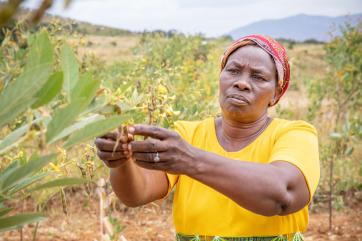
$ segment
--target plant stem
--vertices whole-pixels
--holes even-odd
[[[39,224],[39,222],[37,222],[34,229],[33,234],[33,239],[31,240],[36,241],[36,237]]]
[[[330,168],[329,185],[329,231],[332,231],[332,217],[333,213],[332,207],[333,189],[333,176],[334,162],[335,156],[334,154],[330,162]]]
[[[23,241],[23,227],[21,227],[19,228],[20,236],[20,241]]]

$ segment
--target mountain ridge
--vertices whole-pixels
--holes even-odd
[[[299,41],[304,41],[312,39],[323,42],[327,42],[335,35],[339,35],[341,34],[339,26],[340,26],[347,22],[353,25],[356,25],[358,21],[362,21],[362,13],[349,15],[344,15],[333,17],[329,16],[317,15],[299,14],[279,19],[268,19],[259,21],[240,27],[234,29],[225,34],[235,39],[242,36],[256,33],[268,35],[277,38],[289,39]]]

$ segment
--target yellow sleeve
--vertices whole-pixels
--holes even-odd
[[[275,143],[273,147],[269,162],[280,161],[286,161],[298,167],[304,176],[310,193],[310,202],[317,188],[320,176],[320,168],[318,146],[317,130],[311,125],[303,121],[293,121],[285,125],[277,135]]]

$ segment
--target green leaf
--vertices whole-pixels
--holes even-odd
[[[17,145],[23,141],[26,137],[26,135],[24,138],[24,136],[28,131],[31,126],[36,123],[40,122],[44,118],[42,117],[35,120],[29,124],[24,125],[11,132],[11,133],[2,140],[0,140],[0,155],[4,153],[13,147]]]
[[[75,120],[81,112],[83,112],[90,103],[94,97],[99,86],[100,82],[95,80],[92,80],[89,75],[84,75],[78,82],[73,91],[74,92],[72,100],[70,104],[63,108],[56,111],[53,118],[50,122],[47,127],[47,131],[46,136],[47,143],[52,143],[55,137],[59,134]]]
[[[5,168],[1,171],[0,172],[0,194],[2,193],[2,189],[4,180],[19,167],[19,161],[16,160],[11,163]]]
[[[46,176],[50,174],[48,173],[39,173],[34,175],[33,175],[24,179],[20,181],[12,188],[8,191],[8,195],[12,195],[25,188],[40,180]]]
[[[81,77],[74,87],[71,93],[71,97],[72,101],[75,101],[79,99],[84,99],[85,97],[89,105],[95,96],[98,89],[99,89],[100,81],[92,78],[92,75],[89,73],[85,73],[85,74],[81,76]]]
[[[53,60],[53,48],[46,31],[42,31],[36,35],[30,49],[24,70],[17,79],[11,82],[0,94],[0,127],[8,123],[23,112],[35,102],[34,96],[43,86],[48,79],[52,70]]]
[[[103,110],[105,107],[109,102],[109,97],[105,96],[100,96],[93,100],[92,103],[88,106],[86,110],[80,114],[80,116],[84,116],[90,113],[97,113],[99,111]]]
[[[24,99],[20,100],[19,100],[11,106],[12,108],[12,110],[7,110],[5,113],[4,108],[2,112],[0,109],[0,128],[6,124],[10,123],[12,121],[19,115],[22,113],[36,101],[35,99],[30,99],[26,97]],[[1,100],[1,95],[0,97],[0,102]],[[0,104],[1,106],[1,102]]]
[[[61,109],[58,109],[49,123],[47,127],[46,138],[48,144],[52,143],[54,142],[54,138],[59,134],[67,127],[72,124],[72,122],[76,119],[80,112],[84,109],[86,105],[85,101],[79,100],[72,103]]]
[[[34,109],[49,103],[59,92],[61,90],[63,82],[63,72],[56,72],[50,76],[48,80],[42,88],[37,94],[36,96],[37,100],[36,101],[31,107]]]
[[[76,131],[93,122],[104,119],[105,117],[101,115],[96,114],[89,117],[85,118],[74,124],[64,129],[63,131],[53,138],[51,142],[49,142],[49,144],[53,143],[68,136]]]
[[[34,40],[31,44],[25,67],[25,71],[27,71],[36,68],[45,64],[46,65],[53,62],[53,47],[49,38],[48,32],[44,29],[38,33],[34,36]]]
[[[35,187],[30,191],[34,191],[48,188],[59,187],[69,186],[76,185],[80,185],[88,182],[88,180],[79,178],[62,178],[54,180],[53,180]]]
[[[114,116],[107,119],[94,122],[90,124],[89,124],[69,137],[68,141],[64,144],[64,148],[68,148],[78,143],[95,137],[106,133],[116,128],[121,125],[124,121],[130,118],[130,116],[128,115],[124,115],[120,116]]]
[[[4,208],[0,208],[0,217],[4,216],[5,215],[11,211],[12,209],[13,211],[13,208],[3,207]]]
[[[0,188],[1,191],[6,191],[25,178],[39,170],[45,166],[55,158],[56,157],[55,153],[50,155],[44,156],[34,160],[29,160],[29,162],[24,165],[18,167],[13,171],[11,172],[9,176],[5,179]]]
[[[67,96],[69,102],[71,102],[71,94],[74,87],[77,83],[79,78],[79,65],[75,55],[73,51],[69,45],[65,44],[64,44],[61,51],[61,64],[64,75],[64,83],[63,88]]]
[[[17,215],[16,215],[9,217],[4,217],[0,218],[0,232],[17,229],[22,226],[26,224],[31,223],[42,221],[45,217],[43,214],[39,213],[25,213]]]
[[[0,140],[0,154],[2,154],[18,144],[24,139],[24,136],[27,132],[30,126],[31,125],[27,124],[19,128],[12,132],[2,140]]]

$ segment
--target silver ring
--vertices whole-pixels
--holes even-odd
[[[153,160],[155,162],[159,162],[160,160],[159,154],[157,151],[156,154]]]

